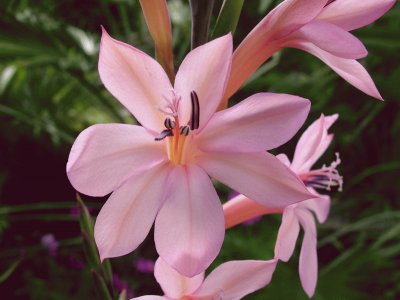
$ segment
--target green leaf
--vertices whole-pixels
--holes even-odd
[[[23,259],[19,259],[15,261],[0,275],[0,283],[2,283],[8,278],[9,278],[18,266],[22,260]]]
[[[241,12],[243,5],[244,0],[224,0],[215,26],[212,35],[213,39],[226,34],[230,32],[233,34],[235,32]]]

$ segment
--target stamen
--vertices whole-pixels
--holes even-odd
[[[190,127],[187,125],[183,126],[180,128],[180,135],[187,136],[189,135],[190,131]]]
[[[303,177],[303,181],[305,185],[310,187],[317,188],[325,189],[330,191],[332,186],[338,186],[338,191],[342,191],[343,181],[343,177],[341,176],[336,168],[341,162],[339,155],[339,153],[335,153],[336,155],[336,160],[332,162],[330,166],[323,165],[321,169],[312,170],[305,175],[300,177]]]
[[[191,113],[190,126],[191,130],[194,130],[199,128],[200,116],[200,109],[199,100],[196,92],[194,91],[192,91],[190,95],[191,99],[192,109]]]
[[[171,129],[166,129],[162,131],[159,136],[155,137],[155,141],[160,141],[166,138],[166,137],[173,136],[173,133]]]
[[[164,126],[168,129],[174,129],[176,125],[176,124],[172,119],[168,118],[166,118],[164,122]]]

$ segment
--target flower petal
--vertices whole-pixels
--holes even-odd
[[[279,39],[284,37],[312,21],[321,11],[325,5],[329,0],[285,0],[279,5],[269,14],[270,18],[264,21],[268,27],[268,31],[274,32],[270,34],[276,39]]]
[[[365,26],[375,21],[387,12],[396,2],[396,0],[364,0],[360,1],[348,0],[337,0],[332,2],[324,8],[318,18],[318,19],[326,21],[341,27],[346,30],[349,31]]]
[[[204,273],[200,273],[200,274],[190,278],[182,275],[172,268],[160,257],[156,260],[154,275],[157,281],[160,285],[162,289],[167,297],[175,299],[179,299],[185,295],[189,295],[196,291],[203,281],[204,277]]]
[[[238,300],[251,293],[267,285],[271,280],[278,260],[261,261],[253,260],[244,260],[242,261],[232,261],[224,263],[219,266],[209,274],[200,288],[193,294],[200,299],[217,299]]]
[[[266,152],[261,153],[206,153],[198,157],[198,164],[211,176],[260,204],[270,207],[283,207],[301,201],[316,197],[310,194],[300,179],[289,169],[276,158],[272,155]]]
[[[281,260],[286,262],[289,260],[293,253],[299,233],[300,228],[298,220],[296,215],[294,211],[295,207],[290,206],[285,209],[282,218],[282,222],[279,229],[277,238],[275,246],[275,257]]]
[[[310,298],[312,297],[315,291],[317,281],[318,271],[317,244],[317,236],[314,218],[310,212],[305,210],[297,211],[300,223],[304,230],[304,236],[299,259],[299,270],[302,287]]]
[[[142,127],[133,125],[119,124],[98,124],[90,127],[80,133],[73,145],[68,159],[67,168],[67,174],[70,181],[74,188],[80,192],[92,196],[103,196],[108,194],[117,188],[131,175],[143,169],[150,168],[155,165],[166,159],[165,145],[155,142],[153,137]]]
[[[285,0],[258,23],[256,27],[252,30],[235,50],[233,55],[232,68],[230,76],[224,97],[224,105],[226,108],[228,98],[235,93],[252,74],[270,57],[281,48],[281,39],[313,20],[320,12],[328,0]]]
[[[320,158],[332,141],[333,135],[328,135],[328,130],[331,126],[338,118],[338,114],[333,114],[335,115],[327,116],[322,115],[319,119],[313,122],[305,131],[300,138],[296,146],[292,164],[291,163],[291,168],[298,174],[305,172],[308,172],[318,159]]]
[[[226,202],[223,206],[225,221],[225,228],[227,229],[246,221],[262,215],[269,214],[281,213],[283,209],[277,208],[273,208],[267,207],[256,202],[240,194],[232,199]]]
[[[321,49],[339,57],[351,59],[358,59],[367,56],[368,52],[362,42],[350,33],[338,26],[325,21],[314,20],[301,28],[293,34],[290,38],[301,39],[312,43]]]
[[[206,128],[199,134],[200,142],[200,146],[204,151],[231,152],[257,152],[272,149],[277,147],[288,141],[297,132],[304,122],[308,114],[310,106],[310,101],[300,97],[283,94],[260,93],[252,96],[230,108],[216,113],[210,120]]]
[[[136,249],[141,242],[145,239],[152,225],[161,204],[165,196],[167,177],[169,173],[167,165],[154,167],[149,171],[138,174],[130,179],[113,193],[102,208],[96,220],[94,232],[96,243],[102,260],[106,258],[121,256],[127,254]]]
[[[280,160],[285,166],[290,167],[291,163],[287,155],[282,153],[283,154],[280,154],[276,155],[276,158]]]
[[[201,273],[208,267],[218,254],[224,238],[224,220],[222,207],[215,189],[212,184],[210,179],[205,172],[195,165],[189,165],[184,167],[180,166],[175,167],[170,175],[171,183],[171,187],[166,200],[157,217],[155,225],[155,241],[157,250],[160,256],[172,267],[185,276],[191,277]]]
[[[232,54],[232,36],[229,34],[198,47],[190,52],[183,61],[177,73],[175,81],[175,90],[182,98],[180,109],[182,124],[186,124],[189,121],[191,109],[190,93],[193,91],[197,93],[200,105],[200,129],[206,125],[209,119],[214,113],[223,95],[228,78],[231,66]]]
[[[98,66],[100,77],[103,83],[113,96],[117,98],[135,117],[144,127],[159,132],[164,129],[163,123],[165,118],[158,108],[165,106],[163,96],[168,96],[172,87],[168,78],[162,67],[152,58],[143,52],[129,45],[111,38],[103,27]]]
[[[300,204],[302,207],[306,207],[310,211],[314,212],[317,218],[320,223],[324,223],[329,215],[331,202],[330,197],[326,195],[321,195],[314,191],[314,193],[318,194],[319,198],[312,199],[304,201]]]
[[[295,40],[287,42],[286,46],[297,48],[308,52],[314,55],[320,59],[329,66],[340,76],[355,87],[367,94],[375,98],[382,100],[382,98],[377,89],[372,79],[368,73],[362,65],[355,60],[342,58],[333,55],[319,48],[313,44],[302,40]]]

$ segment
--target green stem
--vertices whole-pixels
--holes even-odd
[[[0,209],[0,214],[16,213],[21,212],[36,210],[57,209],[68,209],[73,207],[76,205],[75,202],[42,202],[40,203],[26,204],[10,206],[1,206]]]
[[[193,49],[207,42],[208,40],[208,33],[211,15],[214,5],[214,0],[190,0],[190,3],[192,15],[192,31],[191,48]]]
[[[16,248],[12,248],[4,250],[0,252],[0,257],[1,259],[18,256],[21,254],[21,250],[22,250],[30,256],[35,256],[37,252],[45,251],[44,250],[44,246],[40,245],[36,245],[23,247],[23,248],[20,246]],[[58,241],[61,247],[72,246],[74,246],[82,244],[82,237],[78,237],[61,240]]]
[[[63,214],[31,214],[27,215],[12,215],[7,219],[13,222],[18,221],[29,221],[33,220],[44,221],[71,221],[76,222],[79,218],[74,216]]]

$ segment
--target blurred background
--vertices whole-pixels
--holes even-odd
[[[97,70],[100,24],[113,36],[153,55],[153,44],[142,15],[139,2],[132,0],[47,0],[39,1],[17,0],[1,0],[0,5],[0,293],[2,299],[89,299],[99,296],[99,270],[85,256],[85,236],[81,234],[79,222],[83,209],[78,204],[75,193],[64,173],[70,147],[79,132],[92,124],[113,122],[134,123],[133,117],[106,91],[99,78]],[[400,299],[400,91],[400,8],[398,4],[377,22],[355,32],[369,50],[369,56],[361,61],[375,81],[385,101],[379,102],[360,92],[348,84],[315,57],[294,49],[278,52],[233,98],[233,102],[259,91],[289,93],[312,99],[312,109],[309,119],[297,136],[289,143],[275,150],[275,154],[285,152],[291,158],[298,138],[305,128],[321,114],[339,113],[340,117],[331,130],[335,135],[334,142],[316,166],[328,164],[335,159],[334,153],[339,151],[342,161],[339,170],[344,177],[343,192],[332,191],[332,208],[329,220],[318,228],[319,281],[314,299]],[[162,293],[151,272],[156,255],[152,234],[135,252],[107,262],[107,271],[112,264],[112,274],[104,280],[114,298],[125,288],[128,297]],[[228,231],[222,251],[213,266],[232,259],[272,259],[275,239],[280,222],[280,216],[268,216],[250,225],[241,225]],[[288,264],[280,263],[270,285],[245,299],[308,299],[301,287],[298,272],[299,245]],[[190,47],[190,8],[187,0],[168,0],[173,29],[175,63],[177,67]],[[280,1],[252,0],[245,3],[234,38],[236,46],[267,12]],[[82,196],[90,214],[96,216],[105,199]],[[224,201],[230,192],[226,187],[217,186]],[[216,0],[212,27],[222,2]]]

